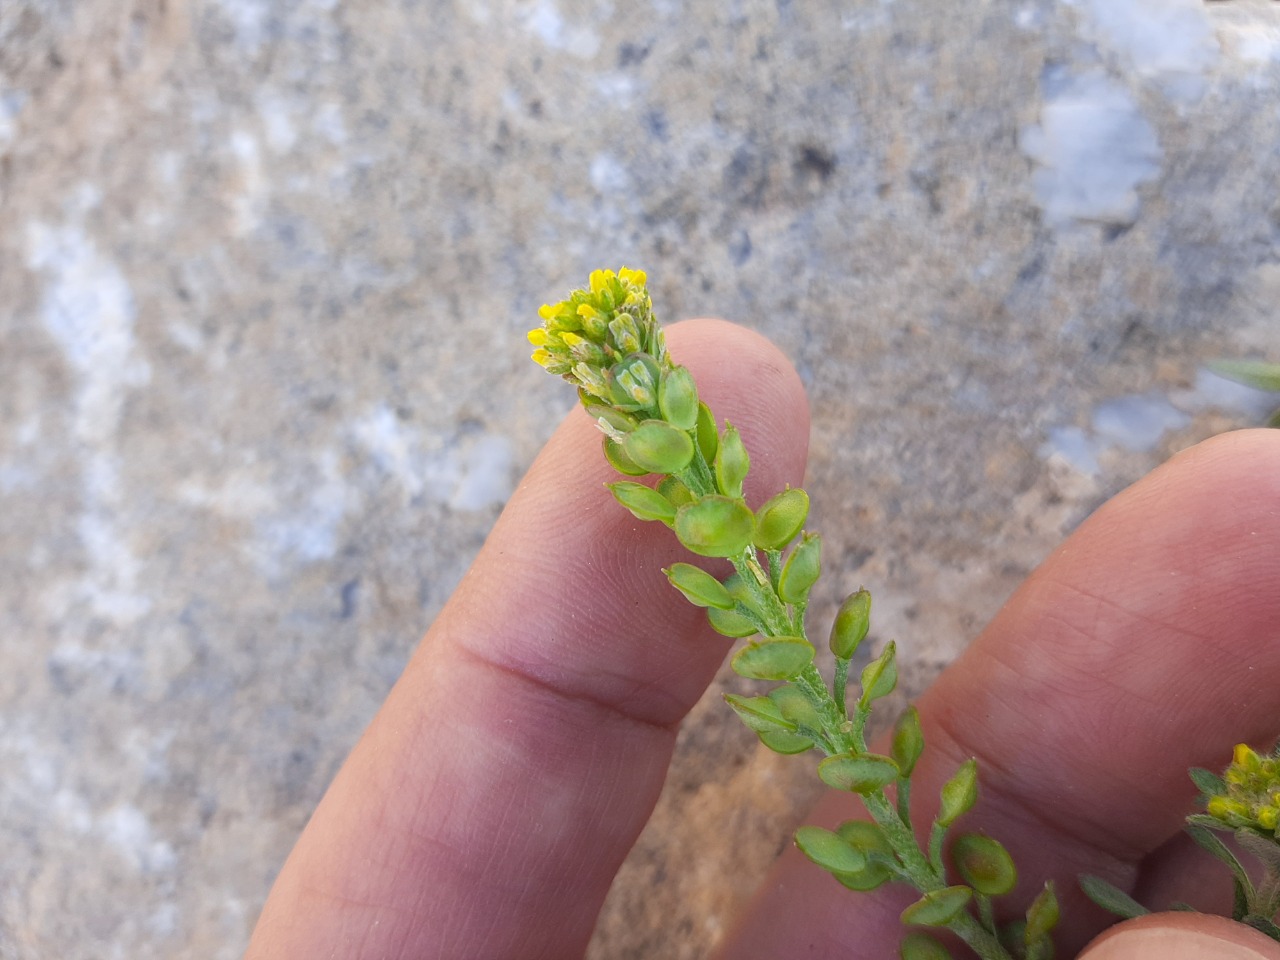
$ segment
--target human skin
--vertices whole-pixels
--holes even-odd
[[[600,455],[599,432],[579,409],[556,432],[518,487],[482,550],[325,795],[277,879],[249,946],[247,960],[535,959],[581,957],[610,882],[657,801],[679,723],[709,684],[731,645],[670,587],[659,569],[680,557],[669,529],[633,519],[602,486],[616,477]],[[914,774],[917,823],[960,760],[978,757],[983,793],[965,828],[989,830],[1011,849],[1024,880],[1015,894],[1025,905],[1045,878],[1055,879],[1063,907],[1059,955],[1072,956],[1108,922],[1074,888],[1078,872],[1100,874],[1144,899],[1188,899],[1204,872],[1229,894],[1229,884],[1176,839],[1192,795],[1187,766],[1222,767],[1236,741],[1271,742],[1280,710],[1280,430],[1230,433],[1188,450],[1098,510],[1033,574],[980,636],[918,701],[928,747]],[[738,426],[752,455],[752,506],[804,476],[808,406],[792,365],[762,337],[721,321],[694,321],[667,329],[672,356],[690,368],[713,411]],[[793,852],[782,856],[739,928],[722,944],[721,960],[896,957],[902,893],[851,894]],[[809,821],[828,824],[855,814],[850,798],[832,793]]]

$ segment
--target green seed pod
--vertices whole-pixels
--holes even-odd
[[[636,464],[627,454],[622,444],[606,436],[603,442],[604,456],[613,468],[624,475],[633,476],[642,476],[648,474],[650,471]]]
[[[940,942],[926,934],[918,932],[908,933],[900,945],[900,960],[952,960],[952,955]]]
[[[998,940],[1005,949],[1014,957],[1025,957],[1026,952],[1025,941],[1025,931],[1026,923],[1024,918],[1014,918],[998,926],[997,931]]]
[[[861,871],[837,874],[836,879],[847,888],[855,891],[864,892],[873,891],[893,879],[893,873],[885,863],[878,861],[869,861],[866,867]]]
[[[891,755],[898,766],[902,777],[909,778],[924,748],[924,741],[918,711],[914,705],[908,705],[899,716],[893,732]]]
[[[634,463],[652,473],[667,474],[676,473],[688,466],[693,456],[693,442],[688,434],[661,420],[645,420],[624,437],[623,449]]]
[[[737,429],[727,422],[715,459],[715,473],[720,493],[733,499],[742,497],[743,482],[749,470],[749,457]]]
[[[732,694],[725,694],[724,699],[749,729],[757,733],[774,731],[793,732],[796,726],[783,716],[774,702],[768,696],[752,697],[744,697]]]
[[[733,610],[725,610],[712,607],[707,610],[709,624],[719,633],[727,637],[736,638],[747,637],[759,632],[759,628],[755,622]]]
[[[606,485],[617,500],[640,520],[659,520],[668,524],[673,524],[676,512],[675,506],[658,492],[641,484],[629,481],[622,481]]]
[[[803,489],[788,488],[767,501],[756,513],[756,528],[754,542],[756,546],[766,550],[779,550],[786,546],[802,529],[809,512],[809,497]]]
[[[624,435],[636,427],[640,421],[635,417],[608,406],[595,402],[593,397],[584,402],[584,407],[588,415],[599,424],[602,420],[609,429],[605,430],[606,434]]]
[[[873,701],[888,695],[895,689],[898,678],[896,659],[896,642],[890,641],[880,656],[865,667],[861,674],[860,680],[863,692],[859,702],[861,706],[866,707]]]
[[[869,856],[880,855],[892,860],[894,856],[893,847],[882,829],[874,822],[862,820],[846,820],[836,830],[845,840]]]
[[[978,791],[977,761],[971,758],[963,763],[952,778],[941,789],[941,803],[936,822],[946,828],[975,805]]]
[[[699,402],[696,428],[696,437],[698,446],[702,453],[704,459],[709,465],[714,463],[718,449],[719,439],[714,416],[707,404]]]
[[[674,426],[685,431],[693,430],[697,425],[699,400],[693,377],[685,367],[677,366],[662,373],[659,384],[658,403],[663,419]]]
[[[784,602],[793,604],[805,601],[809,591],[820,576],[821,568],[821,537],[816,534],[806,534],[791,552],[783,567],[780,577],[778,591],[779,596]]]
[[[837,613],[831,629],[829,644],[830,648],[837,658],[851,659],[867,635],[869,627],[871,596],[867,590],[861,589],[845,599]]]
[[[961,878],[978,893],[990,896],[1004,895],[1014,889],[1017,881],[1017,871],[1011,856],[1001,844],[986,836],[971,833],[959,836],[951,848],[951,856]]]
[[[680,507],[676,514],[675,532],[682,544],[695,554],[712,557],[732,557],[741,555],[750,545],[754,524],[754,517],[743,501],[716,495],[708,495],[694,502]],[[644,429],[643,424],[637,431]]]
[[[684,504],[693,502],[696,498],[686,485],[675,476],[666,476],[658,483],[657,490],[678,508]]]
[[[752,597],[750,589],[742,577],[736,572],[728,575],[723,582],[724,585],[730,594],[736,601],[744,603]]]
[[[821,730],[823,725],[822,717],[806,695],[794,685],[787,684],[771,690],[768,696],[776,705],[783,716],[797,725],[802,725],[814,730]]]
[[[727,577],[722,583],[736,603],[740,604],[749,614],[754,614],[756,618],[762,621],[767,619],[763,609],[763,600],[752,588],[750,582],[735,572]]]
[[[815,745],[812,740],[798,733],[793,733],[777,730],[779,731],[757,731],[757,736],[764,745],[775,752],[784,755],[794,755],[813,749]]]
[[[801,637],[778,637],[750,643],[735,654],[731,661],[731,668],[744,678],[758,680],[789,680],[799,675],[812,662],[815,652],[813,645]]]
[[[865,795],[872,793],[897,780],[899,770],[891,758],[873,754],[841,754],[826,758],[818,764],[819,778],[833,788]]]
[[[1024,934],[1024,941],[1030,954],[1032,948],[1047,940],[1059,921],[1060,911],[1052,881],[1049,881],[1028,909],[1026,915],[1026,926]]]
[[[901,915],[901,922],[908,925],[941,927],[955,919],[971,900],[972,892],[968,886],[953,886],[928,892],[918,901],[905,909]]]
[[[873,822],[860,820],[849,820],[842,823],[836,831],[843,839],[868,857],[867,866],[860,871],[838,875],[837,879],[847,888],[860,891],[868,891],[876,889],[893,878],[893,873],[886,864],[896,860],[893,848],[881,828]]]
[[[863,870],[867,863],[865,854],[853,847],[835,832],[816,826],[803,826],[796,831],[794,842],[803,854],[819,866],[833,873],[849,873]]]
[[[711,607],[723,610],[732,610],[734,601],[722,584],[711,575],[698,567],[685,563],[676,563],[663,570],[671,583],[677,589],[692,603],[701,607]]]

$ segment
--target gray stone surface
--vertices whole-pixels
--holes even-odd
[[[1280,5],[1262,0],[971,0],[634,1],[4,0],[0,4],[0,887],[0,958],[236,958],[273,877],[322,790],[478,547],[508,494],[570,399],[528,361],[522,335],[537,310],[604,264],[645,267],[662,316],[723,315],[766,332],[796,361],[815,404],[809,485],[830,553],[816,617],[862,582],[877,594],[878,637],[902,640],[907,688],[915,692],[961,648],[1020,579],[1089,509],[1182,445],[1257,417],[1266,401],[1202,372],[1207,358],[1278,353],[1280,281]],[[609,899],[592,958],[699,957],[715,942],[813,794],[805,763],[764,755],[710,695],[688,723],[661,808]]]

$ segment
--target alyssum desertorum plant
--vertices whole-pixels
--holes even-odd
[[[1280,908],[1280,814],[1280,747],[1267,754],[1260,754],[1246,744],[1236,744],[1232,761],[1221,776],[1197,767],[1188,772],[1201,793],[1198,802],[1205,812],[1189,815],[1186,829],[1191,839],[1225,865],[1232,876],[1234,895],[1232,917],[1280,942],[1280,926],[1275,921]],[[1099,905],[1121,917],[1134,917],[1150,912],[1131,897],[1100,878],[1085,875],[1080,878],[1085,893]],[[1217,834],[1232,835],[1239,847],[1258,860],[1262,869],[1262,880],[1256,884],[1234,853]],[[1192,910],[1187,904],[1175,903],[1173,909]]]
[[[948,871],[943,854],[951,827],[977,800],[976,762],[966,761],[942,790],[940,810],[923,847],[918,843],[910,815],[911,774],[924,745],[917,711],[909,705],[897,720],[889,756],[870,752],[864,734],[875,702],[892,692],[897,684],[896,649],[891,641],[851,685],[850,664],[868,632],[871,596],[861,589],[841,605],[829,635],[836,666],[830,683],[818,672],[804,614],[820,571],[821,537],[803,530],[810,503],[803,489],[786,488],[753,512],[742,497],[750,460],[738,431],[729,423],[720,428],[686,368],[673,363],[654,318],[643,272],[625,269],[592,273],[588,287],[541,309],[542,326],[529,333],[537,363],[577,387],[582,404],[604,432],[604,456],[624,476],[658,475],[654,488],[628,479],[609,485],[615,498],[638,518],[665,523],[692,554],[729,560],[735,572],[723,582],[692,563],[674,563],[664,571],[674,587],[706,612],[713,628],[730,637],[754,637],[731,658],[734,671],[750,679],[779,683],[762,696],[725,696],[730,705],[766,746],[784,755],[820,750],[819,777],[829,786],[859,795],[872,820],[848,820],[835,831],[805,825],[794,840],[808,857],[852,890],[871,890],[891,881],[909,884],[922,894],[901,916],[906,925],[949,929],[987,960],[1050,958],[1058,907],[1050,886],[1031,905],[1025,921],[997,926],[991,899],[1013,889],[1017,873],[1008,852],[995,840],[979,834],[960,834],[949,843],[954,875]],[[947,957],[939,941],[919,932],[908,935],[901,950],[906,960]]]
[[[629,477],[657,476],[654,486],[627,479],[608,485],[615,498],[638,518],[665,523],[693,555],[729,560],[735,572],[722,581],[696,565],[677,561],[663,571],[675,588],[707,613],[712,628],[732,638],[752,638],[732,657],[731,667],[743,677],[777,684],[760,696],[725,695],[729,705],[766,746],[784,755],[819,750],[818,776],[829,786],[859,796],[871,820],[848,820],[832,831],[812,825],[799,828],[794,842],[806,856],[851,890],[869,891],[889,882],[909,885],[921,896],[901,914],[905,926],[949,930],[984,960],[1047,960],[1053,956],[1052,934],[1060,913],[1051,882],[1044,887],[1021,919],[998,924],[992,899],[1011,892],[1018,877],[1011,856],[996,839],[951,829],[978,798],[977,762],[965,761],[941,790],[939,809],[922,846],[911,818],[912,773],[925,746],[918,714],[909,704],[895,722],[888,756],[869,751],[865,733],[875,703],[896,689],[896,647],[892,641],[850,681],[851,662],[869,632],[870,594],[860,589],[841,604],[828,635],[836,666],[830,682],[819,673],[804,614],[821,568],[822,538],[804,529],[810,501],[803,489],[785,488],[753,512],[742,497],[751,458],[732,424],[718,425],[687,369],[673,363],[653,314],[644,272],[626,269],[593,272],[587,287],[541,309],[542,325],[529,333],[535,362],[577,387],[580,401],[604,433],[604,455],[616,470]],[[1236,883],[1236,918],[1280,939],[1274,917],[1280,906],[1280,754],[1263,757],[1242,745],[1224,776],[1192,770],[1206,812],[1188,818],[1192,837],[1229,866]],[[1084,877],[1081,884],[1096,902],[1125,917],[1147,912],[1127,895],[1098,878]],[[940,941],[917,928],[901,941],[902,960],[943,960],[951,955]],[[1256,886],[1213,830],[1228,831],[1266,866],[1266,880]]]

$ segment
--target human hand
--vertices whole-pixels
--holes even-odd
[[[579,409],[570,415],[520,485],[484,548],[328,791],[277,880],[246,955],[252,960],[307,958],[564,958],[582,955],[610,881],[657,799],[679,722],[709,684],[731,643],[711,630],[659,572],[680,550],[665,527],[633,520],[602,486],[615,476],[600,456],[597,429]],[[1201,861],[1177,838],[1193,790],[1185,774],[1188,765],[1220,767],[1236,740],[1270,741],[1280,712],[1280,649],[1271,644],[1280,616],[1280,434],[1253,430],[1223,437],[1188,451],[1098,511],[1034,574],[977,641],[918,702],[929,746],[914,775],[923,823],[930,822],[928,801],[963,758],[979,757],[983,793],[965,827],[990,830],[1015,855],[1030,899],[1044,878],[1056,879],[1064,917],[1058,940],[1064,955],[1073,955],[1105,922],[1074,886],[1078,872],[1098,873],[1150,902],[1192,898]],[[668,342],[718,416],[736,423],[752,453],[754,489],[766,494],[802,479],[808,414],[801,385],[785,359],[762,338],[712,320],[667,328]],[[778,863],[743,927],[724,944],[725,960],[806,957],[895,958],[903,902],[889,893],[853,895],[796,855]],[[849,797],[832,795],[810,821],[828,824],[853,815]],[[1260,936],[1257,959],[1280,960],[1280,947]]]

